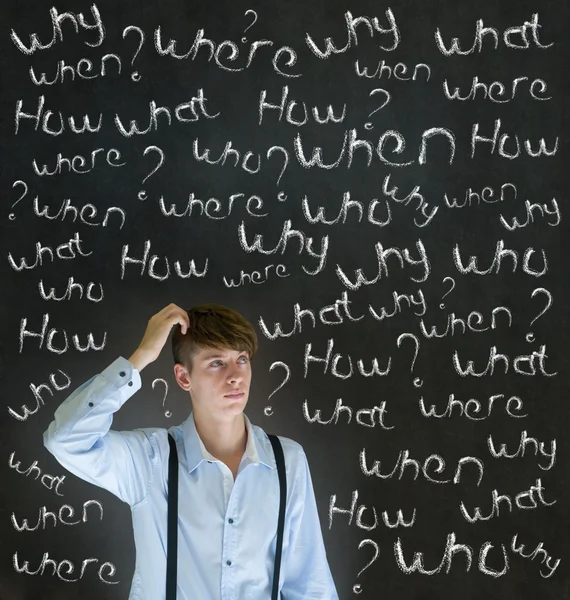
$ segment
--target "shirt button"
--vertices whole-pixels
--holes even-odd
[[[127,374],[123,371],[122,371],[119,373],[121,377],[123,377]]]
[[[94,406],[93,402],[89,402],[89,406],[92,407]]]
[[[231,566],[232,562],[231,564],[231,560],[229,560],[225,563],[229,566]]]
[[[228,521],[230,524],[234,524],[232,523],[234,522],[232,518],[229,518]]]
[[[131,386],[133,385],[133,382],[131,381],[129,381],[128,385]]]

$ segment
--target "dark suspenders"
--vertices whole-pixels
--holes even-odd
[[[167,550],[166,589],[166,600],[176,600],[177,576],[178,504],[178,457],[176,443],[170,432],[168,436],[170,447],[168,483]],[[280,499],[277,536],[272,592],[271,600],[278,600],[278,592],[281,561],[286,499],[287,494],[284,455],[280,441],[276,435],[268,434],[275,455],[277,466],[280,488]]]
[[[178,518],[178,459],[176,442],[169,432],[168,437],[170,446],[169,463],[168,490],[167,539],[167,556],[166,579],[166,600],[176,600],[177,575],[177,552],[178,530],[177,522]]]

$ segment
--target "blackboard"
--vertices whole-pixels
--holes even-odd
[[[2,5],[2,273],[1,368],[3,386],[0,596],[2,600],[127,598],[135,557],[128,505],[66,472],[43,446],[42,436],[59,404],[79,385],[137,347],[149,318],[170,302],[185,308],[212,301],[234,307],[255,325],[260,341],[247,413],[254,424],[302,443],[309,459],[329,562],[340,598],[426,599],[439,598],[570,599],[567,541],[569,496],[567,444],[569,361],[567,166],[568,112],[568,3],[563,1],[361,2],[82,2],[50,4],[10,0]],[[188,417],[190,398],[175,385],[169,348],[142,372],[143,387],[116,415],[112,428],[167,427]],[[77,573],[85,559],[94,558],[77,583],[66,583],[41,565],[47,553],[54,562],[71,561]],[[70,506],[80,516],[86,502],[100,503],[104,516],[65,526]]]

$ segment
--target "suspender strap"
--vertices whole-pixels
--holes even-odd
[[[170,432],[168,438],[170,447],[168,479],[167,549],[166,588],[166,600],[176,600],[177,576],[177,559],[178,509],[178,457],[176,443]],[[287,490],[284,455],[280,440],[276,435],[268,434],[275,456],[277,466],[280,489],[280,499],[275,561],[272,592],[271,600],[278,600],[278,594],[284,527]]]
[[[177,539],[178,529],[177,525],[178,515],[178,457],[176,443],[171,434],[168,434],[170,447],[169,462],[168,485],[167,545],[166,593],[166,600],[176,600],[177,575]]]
[[[276,460],[280,486],[280,504],[278,522],[275,562],[272,595],[272,600],[278,600],[279,579],[281,562],[284,526],[287,489],[284,456],[281,444],[279,438],[275,435],[267,434],[272,444]]]

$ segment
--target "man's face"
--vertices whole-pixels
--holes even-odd
[[[189,378],[193,403],[195,409],[209,413],[213,416],[221,419],[241,413],[245,408],[248,398],[252,372],[248,352],[232,350],[228,348],[219,349],[205,348],[193,356],[192,372]],[[241,395],[233,395],[237,392],[241,392]]]

